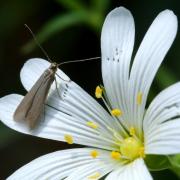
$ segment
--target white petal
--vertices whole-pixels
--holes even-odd
[[[118,170],[114,171],[107,176],[106,180],[152,180],[152,178],[145,164],[144,163],[143,159],[138,159],[136,160],[130,164],[127,165],[117,169]]]
[[[151,133],[151,138],[146,138],[145,143],[145,153],[148,154],[165,154],[163,155],[175,154],[180,153],[180,118],[172,120],[171,120],[161,124],[162,125],[158,125],[156,129],[155,128],[153,133]]]
[[[120,108],[123,112],[124,119],[127,121],[122,121],[122,123],[126,123],[127,126],[128,114],[128,102],[126,101],[129,72],[130,61],[133,49],[134,43],[134,36],[135,32],[134,21],[130,11],[122,7],[120,7],[111,11],[107,16],[103,26],[101,38],[102,62],[102,73],[104,85],[109,99],[111,104],[113,108]]]
[[[96,162],[95,160],[95,162],[85,165],[82,166],[78,168],[69,176],[64,180],[90,180],[91,177],[92,179],[96,176],[97,177],[93,179],[95,179],[97,180],[104,176],[110,172],[115,168],[117,168],[117,166],[121,166],[121,164],[118,164],[118,165],[114,163],[108,162],[107,163],[101,162]]]
[[[55,82],[53,84],[50,91],[49,95],[48,104],[54,107],[57,107],[66,113],[76,117],[76,118],[80,118],[84,121],[90,120],[95,121],[106,128],[107,125],[111,127],[112,127],[113,124],[115,129],[117,127],[116,123],[112,121],[112,119],[104,109],[90,96],[81,88],[76,84],[72,81],[67,79],[63,72],[60,70],[58,70],[58,75],[60,76],[56,76],[59,90],[58,90],[62,98],[62,99],[59,98],[56,87]],[[36,59],[31,59],[25,63],[21,71],[21,80],[24,86],[28,91],[37,80],[45,69],[47,69],[50,65],[50,63],[44,60]],[[66,78],[66,81],[61,80]],[[63,74],[63,76],[60,75]]]
[[[8,179],[9,180],[17,180],[21,179],[28,180],[36,179],[47,180],[45,179],[54,180],[58,180],[63,179],[67,177],[72,173],[73,173],[80,167],[86,165],[92,166],[92,163],[94,166],[98,166],[102,164],[106,164],[106,169],[108,169],[108,163],[110,163],[109,167],[110,167],[111,170],[112,163],[109,157],[109,154],[105,151],[97,150],[100,152],[101,156],[98,158],[94,159],[90,156],[90,152],[93,150],[89,148],[80,148],[78,149],[74,149],[59,151],[42,156],[38,158],[27,164],[12,174]]]
[[[177,30],[177,17],[173,13],[173,12],[169,10],[165,10],[158,15],[150,27],[144,38],[136,55],[132,68],[130,76],[129,86],[130,86],[129,92],[130,106],[131,114],[131,118],[133,125],[142,131],[142,122],[146,101],[150,86],[159,67],[171,45],[174,40]],[[137,104],[137,99],[138,93],[142,93],[142,104],[140,105]],[[167,24],[168,21],[168,26]]]
[[[58,95],[55,83],[52,85],[47,103],[51,106],[61,110],[62,111],[78,119],[83,122],[92,121],[100,125],[101,129],[103,129],[107,134],[110,133],[108,129],[107,130],[107,126],[115,129],[119,131],[121,127],[117,126],[117,122],[111,118],[111,116],[105,111],[101,105],[100,105],[80,87],[77,84],[70,80],[66,81],[61,80],[66,78],[65,77],[60,75],[64,73],[62,71],[58,70],[58,72],[59,76],[56,76],[57,81],[58,85],[58,91],[61,97],[61,99]],[[27,62],[22,69],[21,74],[22,83],[23,83],[26,89],[27,89],[31,88],[33,83],[35,83],[37,79],[48,66],[48,62],[44,60],[40,60],[32,59]]]
[[[155,129],[153,128],[155,128],[162,123],[163,123],[169,119],[171,119],[180,115],[180,93],[179,95],[180,89],[180,83],[177,83],[167,88],[160,93],[159,94],[151,103],[149,107],[146,112],[144,119],[144,124],[143,128],[146,134],[149,133]]]
[[[47,106],[45,108],[45,117],[42,117],[42,118],[36,129],[32,130],[29,129],[26,124],[25,124],[21,122],[15,122],[13,119],[13,114],[17,106],[20,102],[22,100],[23,96],[12,94],[14,95],[9,95],[4,97],[0,99],[0,118],[2,122],[11,128],[15,130],[23,133],[45,138],[61,141],[65,141],[64,137],[65,134],[72,135],[74,140],[74,143],[91,146],[95,146],[97,147],[104,148],[112,150],[112,146],[114,146],[114,141],[112,141],[110,136],[107,137],[109,138],[103,138],[105,137],[99,135],[99,132],[87,126],[85,121],[82,121],[78,119],[51,107]],[[98,130],[103,133],[103,129]]]
[[[180,151],[179,141],[180,139],[180,122],[177,118],[180,114],[180,83],[176,83],[163,91],[154,99],[147,110],[146,114],[145,114],[143,126],[144,132],[145,141],[146,153],[153,154],[168,154],[179,153]],[[173,119],[177,119],[178,120],[173,120]]]

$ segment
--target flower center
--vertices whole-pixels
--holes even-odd
[[[136,130],[135,127],[127,127],[122,123],[124,114],[122,110],[117,108],[112,109],[111,104],[110,106],[109,101],[104,87],[102,86],[97,86],[96,89],[95,94],[96,98],[101,98],[107,108],[109,112],[112,116],[113,120],[117,124],[119,128],[118,130],[107,126],[107,129],[111,131],[114,137],[114,142],[117,149],[112,151],[111,153],[111,157],[116,160],[120,160],[126,163],[130,162],[138,158],[145,158],[145,154],[143,141],[144,141],[142,137],[139,137],[139,134],[136,134]],[[142,103],[143,94],[140,92],[138,92],[136,102],[137,100],[137,104],[139,107]],[[97,125],[93,122],[87,122],[88,126],[94,129],[98,129],[99,126]],[[94,157],[92,154],[90,155]]]
[[[134,137],[127,137],[129,138],[125,138],[122,142],[120,146],[120,152],[122,156],[123,157],[124,157],[130,160],[133,160],[139,157],[143,157],[144,155],[144,148],[142,144],[139,140]]]

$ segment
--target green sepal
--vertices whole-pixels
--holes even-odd
[[[159,171],[163,170],[168,169],[170,168],[170,164],[169,159],[167,156],[159,155],[146,155],[145,161],[147,166],[149,167],[147,168],[151,171]]]
[[[60,5],[65,7],[66,8],[71,10],[74,11],[76,10],[77,11],[84,9],[86,9],[86,7],[84,3],[82,2],[84,1],[76,0],[56,0]]]
[[[172,155],[168,157],[171,165],[170,167],[170,171],[171,169],[179,178],[180,176],[180,154],[176,154],[178,155]]]

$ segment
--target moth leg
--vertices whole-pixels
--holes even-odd
[[[57,80],[55,76],[55,82],[57,93],[60,99],[61,99],[61,98],[58,88],[57,84]]]

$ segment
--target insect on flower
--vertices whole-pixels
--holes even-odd
[[[166,10],[160,13],[153,22],[146,34],[137,52],[131,67],[130,64],[134,43],[135,30],[133,17],[129,11],[121,6],[111,11],[107,16],[103,25],[101,39],[102,61],[102,74],[104,87],[100,86],[96,88],[95,95],[98,99],[103,101],[107,108],[108,112],[95,100],[74,82],[70,81],[62,84],[60,92],[63,99],[57,98],[53,84],[50,90],[51,96],[47,99],[46,112],[47,116],[45,121],[40,121],[37,131],[30,131],[27,127],[13,121],[13,114],[19,103],[23,97],[19,95],[13,94],[0,98],[0,118],[4,124],[17,131],[35,136],[62,141],[66,141],[69,145],[74,143],[88,146],[85,148],[69,149],[48,154],[37,159],[24,166],[12,174],[8,179],[11,180],[24,178],[28,180],[33,179],[47,179],[90,180],[99,179],[105,176],[105,180],[150,180],[152,179],[144,160],[149,154],[160,155],[167,155],[180,153],[180,121],[179,117],[180,107],[180,83],[176,83],[163,91],[153,100],[148,108],[145,108],[149,90],[155,75],[160,65],[173,42],[177,32],[177,18],[172,11]],[[21,80],[25,88],[29,90],[40,75],[49,65],[49,62],[42,60],[37,61],[33,59],[27,62],[22,69],[21,74]],[[58,73],[68,78],[62,71],[57,70]],[[63,80],[57,78],[58,83]]]
[[[28,29],[32,35],[35,41],[50,62],[52,62],[50,66],[45,70],[32,87],[22,100],[15,111],[13,117],[15,121],[23,121],[27,122],[29,127],[31,129],[35,128],[42,114],[44,107],[45,101],[46,101],[49,90],[53,82],[55,81],[56,85],[56,89],[57,87],[56,78],[55,76],[57,71],[57,69],[60,65],[65,64],[78,62],[87,61],[98,59],[98,57],[80,60],[70,61],[63,62],[58,64],[54,62],[51,61],[45,50],[41,47],[31,29],[25,24],[25,25]],[[57,93],[61,99],[58,89],[57,88]],[[59,76],[62,80],[67,81],[63,79]]]

